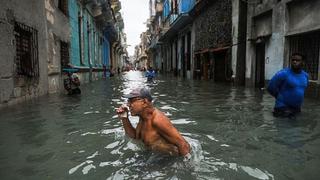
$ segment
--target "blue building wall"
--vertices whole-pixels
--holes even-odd
[[[71,28],[70,51],[70,63],[76,66],[89,67],[89,60],[90,60],[92,67],[101,67],[105,63],[107,64],[109,60],[109,42],[99,43],[103,35],[97,28],[95,24],[94,19],[91,15],[86,8],[84,8],[75,0],[68,0],[69,4],[68,8],[69,12],[69,19]],[[80,33],[82,33],[83,39],[82,46],[83,54],[82,65],[80,59],[80,45],[81,41],[79,38]],[[82,32],[79,32],[79,21],[78,16],[79,12],[82,12],[82,28]],[[90,54],[90,59],[89,58],[89,52]],[[102,54],[105,53],[106,55]]]
[[[182,13],[187,13],[194,7],[196,0],[180,0],[179,3],[179,14]]]
[[[95,54],[95,45],[96,47],[94,39],[95,33],[93,32],[96,32],[96,28],[95,28],[92,16],[89,13],[88,16],[90,27],[89,39],[91,40],[89,40],[90,46],[90,54],[92,66],[95,67],[96,63]]]
[[[102,51],[103,52],[103,56],[102,61],[103,59],[103,66],[104,64],[107,68],[109,66],[110,60],[110,44],[108,40],[108,34],[106,31],[104,34],[103,48]]]
[[[71,29],[70,48],[70,63],[76,66],[80,66],[80,55],[79,42],[80,44],[79,38],[78,23],[79,25],[78,16],[79,7],[76,0],[69,0],[69,4],[68,8],[69,14],[69,18]]]
[[[83,46],[83,50],[84,52],[83,51],[84,58],[83,56],[84,62],[84,64],[87,66],[89,66],[88,48],[88,26],[87,28],[88,22],[88,13],[85,11],[83,11],[83,22],[82,20],[83,26],[83,41],[84,39]]]
[[[163,13],[163,17],[166,18],[170,15],[171,3],[171,1],[169,0],[165,0],[164,5]]]

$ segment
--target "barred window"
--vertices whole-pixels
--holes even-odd
[[[318,80],[319,57],[320,47],[320,31],[309,33],[298,35],[290,37],[290,55],[297,52],[303,54],[304,56],[305,67],[304,68],[309,75],[311,81],[312,80]]]
[[[68,13],[68,0],[59,0],[58,5],[58,7],[67,17]]]
[[[61,63],[61,67],[63,68],[68,67],[70,62],[69,57],[69,44],[66,42],[60,41],[60,51]]]
[[[33,28],[23,24],[16,22],[15,21],[14,32],[16,44],[16,56],[15,60],[16,70],[16,74],[21,76],[34,77],[39,77],[39,70],[38,49],[38,39],[37,30]]]

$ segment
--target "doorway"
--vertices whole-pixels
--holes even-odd
[[[217,52],[219,53],[214,53],[214,80],[217,82],[223,82],[227,81],[226,76],[226,52]]]
[[[257,44],[256,45],[256,63],[255,80],[255,87],[260,88],[264,88],[265,86],[265,43],[259,43]]]

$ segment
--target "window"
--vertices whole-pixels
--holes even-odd
[[[178,7],[177,0],[172,0],[171,3],[171,14],[178,14]]]
[[[61,63],[61,67],[63,68],[68,67],[70,62],[69,59],[69,44],[65,42],[61,41],[60,42],[60,51]]]
[[[16,70],[16,75],[20,76],[31,77],[39,77],[39,70],[38,49],[38,43],[37,30],[23,24],[16,22],[15,21],[14,32],[16,44],[16,56],[15,60]]]
[[[290,55],[293,53],[298,52],[303,54],[304,56],[305,66],[304,68],[309,75],[310,80],[318,80],[319,57],[320,47],[320,31],[316,31],[318,32],[314,32],[290,37]]]
[[[68,0],[59,0],[58,3],[58,7],[67,17],[68,13]]]

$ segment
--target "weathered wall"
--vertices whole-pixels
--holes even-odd
[[[9,20],[13,14],[13,11],[7,10],[5,8],[0,8],[0,67],[2,68],[0,72],[0,98],[1,102],[0,103],[7,102],[9,101],[14,87],[13,76],[14,65],[13,65],[15,53],[14,39],[13,28],[14,28],[12,24],[10,24]],[[2,7],[2,3],[0,3],[0,7]]]
[[[271,0],[269,1],[264,1],[260,4],[255,6],[248,6],[247,32],[248,38],[247,44],[247,48],[246,73],[246,85],[253,86],[255,81],[256,65],[256,50],[255,48],[258,41],[262,40],[265,45],[265,79],[270,80],[275,73],[279,70],[283,68],[284,60],[285,43],[286,15],[286,3],[278,3]]]
[[[61,67],[60,41],[68,43],[70,42],[70,29],[69,20],[67,16],[58,8],[58,0],[45,0],[45,5],[47,22],[48,50],[48,79],[49,93],[55,93],[63,90],[62,76]]]
[[[319,11],[320,5],[320,1],[318,0],[309,0],[307,1],[293,1],[288,3],[288,20],[289,18],[288,26],[288,30],[287,34],[295,34],[320,29],[320,15]]]
[[[279,4],[273,7],[272,14],[272,22],[271,20],[272,26],[272,33],[271,37],[269,37],[267,43],[266,41],[265,63],[265,78],[266,80],[270,80],[275,73],[279,70],[283,68],[284,63],[285,39],[285,28],[286,24],[285,15],[285,4],[283,4],[279,3]]]
[[[190,74],[191,78],[194,77],[194,73],[195,69],[194,70],[195,64],[195,51],[196,35],[196,28],[195,23],[192,23],[191,32],[191,55],[190,53],[191,59],[191,72]]]
[[[220,47],[227,46],[231,45],[232,39],[231,35],[232,27],[232,5],[231,0],[219,0],[212,2],[210,2],[210,6],[203,10],[199,16],[194,20],[195,28],[195,39],[196,37],[195,46],[195,51],[211,47]]]
[[[239,25],[239,21],[240,17],[239,16],[240,10],[239,8],[240,4],[239,0],[232,0],[232,43],[235,44],[232,48],[232,69],[236,76],[237,68],[236,70],[237,60],[238,59],[236,55],[238,52],[238,45],[236,45],[240,42],[238,42],[239,36],[238,32],[240,28]]]
[[[237,84],[240,85],[245,85],[245,76],[246,52],[247,30],[246,26],[247,24],[247,3],[241,0],[232,0],[232,64],[231,62],[233,74],[232,80]]]
[[[45,6],[44,1],[32,0],[25,1],[15,0],[9,1],[0,1],[0,33],[1,39],[0,50],[1,58],[0,65],[1,69],[0,80],[0,89],[1,93],[0,106],[4,106],[10,104],[14,104],[21,101],[42,95],[48,92],[47,65],[47,46],[46,29]],[[38,39],[38,48],[39,70],[39,79],[37,83],[33,82],[31,83],[20,79],[20,80],[15,79],[15,68],[13,62],[14,62],[15,54],[14,25],[14,20],[34,28],[39,32],[37,33]]]

